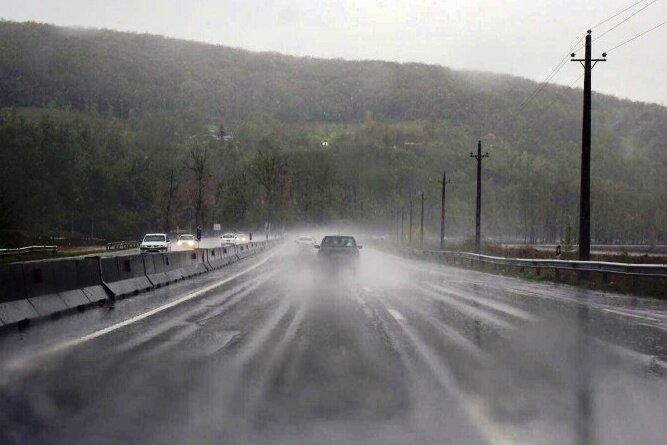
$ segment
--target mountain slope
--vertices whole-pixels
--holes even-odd
[[[0,22],[0,107],[34,115],[34,109],[53,110],[69,115],[65,120],[49,111],[54,124],[30,123],[7,117],[0,147],[5,161],[10,163],[18,146],[52,145],[56,156],[76,156],[63,150],[49,125],[57,127],[83,147],[77,156],[87,159],[88,132],[102,128],[110,134],[97,142],[98,159],[121,163],[112,146],[121,146],[128,164],[105,183],[109,185],[125,174],[106,204],[113,206],[112,196],[123,196],[121,207],[138,219],[123,230],[156,224],[158,197],[164,189],[142,176],[143,169],[155,169],[162,176],[164,168],[144,165],[146,159],[157,156],[166,163],[183,158],[183,142],[221,124],[236,134],[235,149],[260,149],[259,133],[277,139],[277,145],[293,151],[311,151],[314,141],[327,137],[332,143],[331,158],[344,170],[336,176],[341,192],[337,206],[318,203],[319,214],[309,214],[308,218],[367,216],[390,211],[404,200],[405,192],[429,185],[427,178],[439,178],[438,165],[455,165],[466,185],[452,195],[452,229],[465,233],[469,224],[469,174],[463,157],[480,137],[492,152],[484,185],[493,219],[485,220],[486,229],[498,234],[557,237],[576,216],[576,184],[580,138],[581,90],[550,86],[524,109],[515,108],[536,87],[536,83],[511,76],[456,71],[437,66],[369,61],[358,62],[291,57],[273,53],[260,53],[148,35],[62,28],[45,24]],[[594,94],[593,137],[594,216],[622,219],[612,231],[597,227],[601,239],[632,238],[632,220],[649,221],[636,240],[667,236],[653,207],[667,203],[667,108]],[[343,205],[347,191],[353,188],[345,174],[343,147],[361,156],[380,147],[393,147],[413,141],[420,145],[405,148],[411,174],[418,178],[393,184],[392,194],[381,192],[383,181],[405,166],[389,163],[384,170],[371,172],[379,178],[362,207],[352,212]],[[261,200],[261,187],[250,177],[240,179],[221,165],[214,182],[226,185],[207,218],[215,218],[215,209],[233,220],[256,221],[266,216],[248,214],[253,199]],[[15,220],[28,225],[29,215],[39,214],[38,198],[24,201],[11,182],[0,180],[0,197],[18,208]],[[52,196],[46,198],[59,228],[66,227],[71,205]],[[250,197],[228,196],[237,182],[249,181]],[[283,204],[296,218],[312,207],[296,201]],[[93,169],[82,173],[81,188],[90,189],[90,175],[99,174]],[[385,151],[368,162],[384,162],[395,156]],[[29,131],[32,143],[16,135]],[[234,162],[252,162],[240,153]],[[560,198],[552,196],[557,188],[566,189]],[[79,198],[77,202],[95,202],[94,197]],[[619,202],[627,203],[628,209],[615,209]],[[61,178],[62,190],[68,190],[67,181]],[[297,157],[288,157],[286,162],[295,164]],[[22,163],[28,170],[32,161]],[[229,144],[218,149],[230,150]]]

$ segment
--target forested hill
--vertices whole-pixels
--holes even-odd
[[[532,107],[524,109],[519,119],[507,112],[525,98],[537,85],[533,82],[510,76],[455,71],[439,66],[371,61],[357,62],[294,57],[271,53],[257,53],[225,47],[154,36],[95,30],[61,28],[42,24],[0,22],[0,105],[16,107],[62,107],[120,117],[165,110],[210,122],[241,120],[256,112],[269,113],[284,122],[360,122],[371,112],[376,120],[451,119],[481,131],[509,127],[514,129],[537,109],[559,99],[534,125],[550,125],[551,108],[578,106],[581,92],[571,91],[562,95],[564,88],[549,86]],[[605,125],[637,125],[642,132],[644,125],[665,135],[667,111],[660,106],[632,103],[597,94],[595,101],[598,109],[604,109]]]
[[[257,202],[273,201],[268,212],[284,220],[323,220],[329,217],[378,217],[403,204],[405,194],[427,186],[426,177],[437,177],[442,164],[450,164],[465,183],[452,192],[452,231],[465,235],[469,227],[468,174],[463,158],[479,137],[491,145],[495,158],[488,163],[489,218],[484,222],[488,233],[533,237],[559,237],[576,216],[577,147],[580,140],[581,90],[550,85],[524,108],[515,108],[538,84],[512,76],[456,71],[437,66],[369,61],[324,60],[254,52],[168,38],[102,30],[70,29],[41,24],[1,21],[0,26],[0,107],[6,109],[0,122],[0,154],[5,168],[32,170],[51,167],[33,159],[13,157],[24,148],[22,156],[38,156],[45,149],[58,163],[84,159],[90,163],[79,179],[55,178],[63,183],[44,193],[37,179],[32,192],[17,188],[10,180],[0,177],[0,206],[13,209],[5,217],[0,211],[0,224],[53,232],[67,228],[85,232],[92,223],[73,222],[73,207],[99,206],[104,200],[121,208],[100,212],[99,232],[109,234],[122,229],[123,233],[158,224],[164,186],[142,176],[143,168],[162,179],[167,167],[141,164],[159,148],[166,164],[183,158],[188,139],[222,125],[236,140],[216,148],[241,165],[252,165],[251,154],[268,140],[257,135],[272,134],[271,143],[284,151],[308,152],[316,141],[329,140],[332,147],[318,162],[334,157],[328,204],[296,194],[296,176],[290,183],[289,197],[268,196],[260,178],[237,177],[227,164],[212,173],[210,199],[195,213],[206,225],[217,217],[251,224],[269,216],[251,213]],[[597,227],[600,240],[625,239],[643,224],[638,240],[667,237],[660,220],[665,211],[652,209],[652,203],[666,204],[667,108],[594,94],[594,176],[604,198],[593,211],[623,220],[613,229]],[[344,148],[358,152],[383,166],[347,179]],[[180,214],[165,217],[183,221],[194,216],[184,203]],[[567,185],[560,196],[539,196],[538,187],[547,194],[560,184]],[[298,163],[298,155],[286,155],[283,162],[293,167]],[[633,209],[615,209],[613,203],[626,202]],[[112,216],[126,212],[124,227]],[[191,169],[184,169],[181,180],[191,181]],[[84,151],[95,139],[97,154]],[[375,153],[381,147],[393,147],[394,153]],[[70,190],[76,183],[83,191],[80,197]],[[108,168],[93,165],[105,159]]]

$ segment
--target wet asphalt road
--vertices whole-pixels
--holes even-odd
[[[298,254],[291,246],[285,246],[195,279],[116,303],[114,310],[98,309],[0,337],[0,443],[292,444],[581,444],[659,444],[667,435],[667,302],[580,290],[573,287],[514,279],[402,259],[369,249],[364,251],[358,272],[320,267],[310,254]]]

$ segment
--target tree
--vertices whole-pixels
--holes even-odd
[[[286,164],[280,145],[269,136],[262,139],[259,144],[259,148],[250,164],[250,171],[253,177],[264,190],[264,196],[263,201],[265,208],[266,221],[272,224],[274,215],[279,204],[279,194],[281,190],[283,178],[282,174]]]
[[[171,228],[171,223],[173,220],[173,212],[175,205],[175,199],[177,192],[177,186],[174,181],[175,177],[175,173],[174,168],[169,169],[169,174],[167,192],[164,205],[165,205],[163,217],[163,228],[166,233],[169,233]]]
[[[194,175],[194,207],[195,225],[199,227],[204,225],[205,218],[210,202],[211,185],[212,179],[209,170],[209,144],[196,138],[188,141],[187,146],[188,154],[190,163],[188,167]]]

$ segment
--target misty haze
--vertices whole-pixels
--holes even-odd
[[[660,0],[568,1],[456,2],[347,0],[218,2],[61,0],[51,2],[0,0],[0,297],[0,444],[454,444],[626,445],[663,443],[667,434],[667,104],[666,69],[667,2]]]

